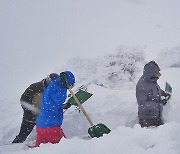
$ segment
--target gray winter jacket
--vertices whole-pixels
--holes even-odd
[[[163,105],[164,105],[161,96],[165,96],[165,92],[162,90],[161,89],[158,84],[157,81],[158,78],[152,78],[155,74],[156,73],[160,71],[160,69],[158,65],[153,61],[151,61],[144,66],[144,69],[143,74],[139,80],[136,86],[136,96],[138,104],[138,113],[139,119],[158,119],[162,117]]]

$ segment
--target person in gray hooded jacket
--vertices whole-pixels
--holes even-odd
[[[160,73],[160,69],[158,65],[155,61],[151,61],[145,65],[144,68],[143,74],[140,78],[136,86],[136,96],[138,104],[138,116],[141,127],[158,126],[163,124],[163,120],[162,116],[163,106],[166,105],[167,101],[170,97],[170,94],[164,92],[160,87],[157,82],[157,81],[161,75]],[[164,99],[162,99],[162,96],[164,96]]]

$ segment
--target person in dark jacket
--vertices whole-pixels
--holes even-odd
[[[136,86],[136,96],[138,104],[138,114],[139,122],[141,126],[142,127],[157,126],[162,125],[164,124],[162,116],[163,106],[166,105],[167,101],[170,97],[170,94],[166,93],[160,87],[157,82],[157,81],[161,75],[160,73],[160,69],[158,65],[155,61],[151,61],[145,65],[144,68],[143,74],[140,78]],[[162,96],[164,96],[164,99],[162,99]]]
[[[25,91],[21,96],[20,101],[23,111],[24,112],[19,134],[18,134],[12,142],[13,143],[21,143],[25,141],[28,136],[32,131],[35,125],[36,125],[36,121],[37,117],[40,113],[40,107],[42,99],[42,95],[46,87],[53,81],[58,78],[59,78],[59,75],[55,73],[51,73],[51,74],[41,81],[31,84]],[[68,109],[71,105],[67,103],[63,105],[64,109]]]
[[[38,117],[36,127],[37,136],[36,143],[36,147],[39,147],[41,143],[47,143],[49,142],[54,144],[59,142],[64,135],[63,131],[61,128],[62,123],[63,119],[63,104],[65,101],[67,97],[67,89],[72,88],[75,82],[75,78],[71,71],[60,72],[60,78],[57,79],[48,85],[43,94],[42,100],[41,111],[40,115]]]

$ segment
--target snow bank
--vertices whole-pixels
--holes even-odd
[[[86,102],[83,105],[94,124],[103,123],[111,129],[111,133],[100,138],[87,139],[87,131],[90,126],[88,122],[82,113],[78,108],[73,106],[64,113],[64,120],[62,126],[67,138],[62,140],[59,144],[45,144],[38,148],[31,149],[27,148],[26,143],[9,145],[5,145],[11,142],[17,134],[19,130],[22,118],[22,113],[23,113],[18,100],[1,100],[2,104],[0,110],[1,115],[0,120],[0,154],[32,154],[50,154],[48,153],[54,154],[61,153],[66,154],[75,153],[100,154],[102,153],[107,154],[111,153],[116,154],[116,153],[129,154],[131,153],[136,154],[156,154],[154,153],[163,154],[180,154],[179,144],[180,145],[180,117],[179,113],[180,107],[179,99],[180,101],[179,88],[180,82],[179,78],[180,74],[180,68],[176,68],[162,69],[162,75],[158,82],[163,90],[166,81],[172,85],[173,89],[173,93],[171,99],[164,109],[163,113],[166,124],[157,128],[142,128],[138,125],[137,116],[137,105],[135,95],[135,84],[137,79],[142,73],[142,68],[144,61],[143,56],[141,56],[141,52],[131,52],[123,57],[122,52],[118,52],[120,53],[108,55],[98,61],[94,60],[81,60],[79,64],[72,61],[71,67],[72,65],[76,71],[76,77],[80,79],[73,90],[74,90],[83,84],[87,87],[87,91],[93,93],[93,96]],[[113,81],[107,77],[112,76],[112,72],[115,72],[122,77],[120,81]],[[33,142],[36,138],[36,134],[34,130],[28,138],[26,142]],[[130,63],[134,65],[127,65],[124,73],[120,71],[118,73],[118,66],[120,69],[123,63],[130,64]],[[135,73],[130,75],[129,68],[133,69]],[[113,82],[118,84],[113,87],[110,86]],[[136,58],[141,58],[141,60],[136,61]],[[106,77],[106,82],[102,79]],[[81,62],[82,68],[80,65]]]
[[[159,53],[157,61],[162,68],[164,69],[172,67],[178,67],[179,69],[180,65],[180,43],[179,45],[171,49],[165,49],[161,52]]]
[[[138,79],[143,67],[145,63],[145,59],[144,52],[145,48],[144,47],[136,46],[128,46],[122,45],[117,48],[117,49],[116,53],[112,54],[106,54],[106,55],[102,57],[98,57],[95,59],[90,59],[74,58],[70,60],[69,61],[67,66],[62,69],[69,69],[73,71],[77,77],[77,83],[88,82],[103,86],[104,87],[114,89],[120,89],[123,87],[127,87],[127,84],[133,85],[131,84]]]
[[[16,149],[11,146],[4,147],[4,150],[0,151],[0,152],[8,154],[25,154],[23,153],[30,154],[50,154],[48,153],[55,154],[61,153],[66,154],[74,153],[83,154],[85,153],[90,154],[100,154],[102,153],[107,154],[111,153],[116,154],[122,153],[123,154],[131,154],[129,153],[138,154],[156,154],[154,153],[162,154],[179,154],[180,152],[179,146],[180,142],[180,124],[176,123],[169,123],[157,128],[149,128],[151,129],[142,128],[141,129],[139,125],[135,125],[133,128],[121,126],[114,130],[108,135],[104,135],[103,137],[99,138],[94,138],[90,140],[84,140],[77,137],[70,139],[64,139],[58,144],[52,145],[54,144],[47,144],[43,145],[39,148],[29,149],[22,145],[16,145]]]

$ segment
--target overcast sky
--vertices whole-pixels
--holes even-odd
[[[115,53],[116,47],[122,44],[146,46],[146,51],[149,59],[153,59],[162,49],[174,47],[180,43],[180,0],[0,0],[0,68],[1,73],[0,80],[1,88],[0,93],[1,97],[5,97],[9,95],[13,97],[16,94],[20,95],[30,83],[40,80],[49,73],[53,72],[57,68],[66,63],[69,58],[78,57],[91,58],[108,53]]]

